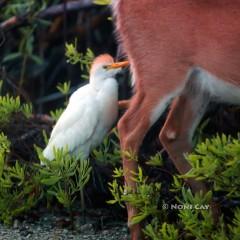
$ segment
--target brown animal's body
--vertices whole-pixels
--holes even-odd
[[[137,153],[146,133],[171,102],[171,107],[166,121],[159,135],[160,140],[170,156],[179,172],[184,173],[190,169],[190,164],[183,158],[183,153],[190,151],[192,147],[191,142],[194,131],[205,111],[210,101],[219,101],[240,104],[240,1],[235,0],[124,0],[114,1],[114,12],[116,16],[116,28],[128,57],[135,82],[135,94],[132,98],[128,109],[119,122],[118,127],[120,135],[121,149]],[[135,185],[131,177],[131,171],[136,171],[136,162],[129,160],[123,156],[123,164],[126,184],[135,188]],[[132,216],[137,213],[135,209],[128,205],[128,214],[131,230],[132,240],[141,239],[139,225],[131,226],[130,221]],[[188,181],[194,191],[205,189],[204,184],[194,181]]]

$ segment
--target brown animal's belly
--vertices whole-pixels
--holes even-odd
[[[123,44],[133,68],[137,71],[139,75],[150,68],[153,75],[164,75],[163,72],[171,71],[171,68],[174,64],[187,70],[189,66],[200,66],[218,77],[235,85],[239,85],[240,79],[240,13],[240,1],[230,1],[224,0],[213,3],[210,1],[199,1],[191,0],[179,1],[139,0],[137,5],[135,0],[121,0],[116,8],[117,22],[117,27]],[[183,79],[178,80],[183,82]]]

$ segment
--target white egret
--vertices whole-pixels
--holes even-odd
[[[75,91],[70,97],[68,105],[58,120],[52,131],[48,144],[43,152],[44,157],[50,160],[54,159],[54,148],[58,149],[67,147],[69,152],[74,155],[79,156],[80,153],[83,158],[88,157],[91,150],[101,143],[103,139],[116,121],[118,114],[118,84],[115,78],[116,74],[121,70],[121,67],[126,66],[129,62],[115,63],[113,62],[113,58],[108,54],[104,54],[97,57],[92,64],[89,83]]]

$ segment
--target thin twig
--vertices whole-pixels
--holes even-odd
[[[26,21],[27,23],[27,19],[25,14],[24,16],[14,16],[6,20],[0,24],[0,28],[2,31],[11,27],[16,26],[23,25]]]
[[[21,95],[26,102],[30,102],[30,98],[28,94],[20,87],[15,84],[14,85],[14,81],[9,74],[7,74],[6,70],[3,66],[1,69],[0,67],[0,76],[15,90],[18,95]]]
[[[4,33],[2,29],[0,27],[0,40],[1,38],[0,43],[0,47],[3,46],[6,40],[5,34]]]
[[[54,93],[51,94],[40,98],[35,101],[35,104],[41,104],[57,100],[58,99],[64,98],[65,97],[62,93],[58,92]],[[81,87],[87,83],[82,83],[84,84],[81,84],[77,86],[71,87],[68,94],[69,95],[79,88],[80,87]]]
[[[68,2],[66,4],[66,11],[68,12],[82,10],[87,9],[94,6],[93,1],[91,0],[78,0],[80,1]],[[55,16],[63,13],[64,11],[64,3],[60,4],[53,6],[50,7],[45,10],[44,10],[38,14],[38,17],[41,18],[45,18]]]

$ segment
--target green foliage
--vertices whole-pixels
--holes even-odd
[[[32,105],[30,104],[25,104],[21,105],[19,97],[14,98],[14,97],[7,95],[5,96],[0,96],[0,123],[3,127],[4,126],[11,121],[11,118],[13,114],[22,112],[26,117],[30,117],[32,114]]]
[[[0,133],[0,154],[4,156],[5,158],[5,154],[8,153],[9,153],[10,146],[11,144],[7,137],[2,133]]]
[[[91,155],[94,159],[100,163],[111,164],[115,166],[116,164],[120,163],[121,159],[121,154],[119,145],[118,141],[118,137],[116,129],[114,129],[113,128],[111,137],[107,136],[104,139],[101,145],[92,151]]]
[[[4,96],[0,96],[0,118],[1,116],[0,122],[3,124],[7,123],[10,119],[11,115],[14,113],[22,111],[21,110],[20,103],[20,99],[19,97],[15,98],[11,97],[8,95]]]
[[[234,217],[231,223],[226,222],[223,215],[220,217],[218,222],[216,223],[213,218],[210,204],[212,199],[212,195],[211,191],[206,194],[197,194],[193,195],[190,190],[183,189],[181,198],[183,199],[178,201],[182,204],[187,204],[193,208],[189,208],[181,209],[178,214],[182,225],[184,230],[186,234],[183,239],[193,239],[191,238],[202,240],[222,240],[239,239],[240,224],[240,212],[238,208],[234,209],[228,209],[234,213]],[[204,207],[209,206],[210,210]]]
[[[50,1],[48,0],[35,1],[33,0],[28,1],[18,0],[7,1],[7,2],[1,11],[1,15],[0,18],[2,21],[14,16],[18,16],[20,20],[25,19],[29,24],[18,29],[18,37],[19,41],[14,44],[9,45],[7,49],[1,62],[2,65],[7,66],[17,62],[22,66],[17,69],[17,71],[19,78],[19,86],[23,85],[29,68],[33,66],[38,66],[35,68],[39,68],[39,65],[43,65],[44,61],[42,57],[37,54],[34,47],[34,44],[37,39],[35,38],[35,34],[37,27],[42,26],[48,25],[46,21],[41,20],[37,18],[39,12],[46,8],[46,7]]]
[[[213,191],[225,192],[228,199],[239,199],[239,176],[240,142],[239,138],[227,137],[225,135],[217,136],[206,140],[196,146],[194,152],[186,156],[193,168],[186,175],[173,175],[173,180],[167,191],[171,191],[176,196],[171,201],[161,198],[162,188],[159,182],[151,182],[144,176],[141,167],[138,168],[138,172],[132,175],[137,187],[136,192],[122,184],[123,169],[114,169],[114,180],[108,184],[114,199],[109,201],[110,204],[118,203],[122,206],[126,203],[136,207],[139,211],[138,215],[132,218],[132,224],[140,222],[145,225],[143,231],[147,239],[156,240],[161,239],[165,240],[170,239],[193,240],[191,239],[204,240],[222,240],[239,239],[240,231],[240,210],[236,207],[229,208],[227,218],[225,215],[221,215],[218,222],[214,221],[212,209],[213,196]],[[194,194],[186,187],[183,179],[192,177],[212,183],[213,190],[203,194],[202,192]],[[162,166],[163,163],[160,154],[150,158],[148,162],[151,166],[156,167]],[[169,218],[170,213],[175,215],[174,220]],[[233,220],[229,216],[234,215]]]
[[[159,224],[159,220],[156,218],[154,218],[151,222],[151,224],[148,224],[143,231],[145,235],[149,238],[153,240],[175,240],[179,239],[179,235],[178,230],[174,225],[170,224],[169,224],[165,222],[161,225]]]
[[[20,165],[17,160],[13,166],[8,165],[5,160],[9,151],[10,143],[5,135],[0,134],[0,138],[1,142],[0,147],[0,221],[2,221],[6,224],[11,224],[14,217],[18,216],[32,209],[40,200],[47,199],[49,204],[53,198],[57,199],[59,203],[69,210],[71,214],[72,207],[79,193],[81,201],[81,207],[84,211],[84,196],[83,191],[90,178],[91,171],[91,167],[88,160],[77,159],[69,155],[68,152],[61,149],[55,151],[55,160],[49,161],[43,158],[41,149],[37,147],[36,148],[40,158],[46,165],[42,166],[38,164],[32,165]]]
[[[60,83],[57,85],[57,88],[59,92],[63,95],[64,95],[65,99],[64,106],[66,107],[68,103],[68,96],[70,92],[71,83],[69,80],[68,82]]]
[[[177,199],[177,203],[168,204],[171,206],[178,206],[176,210],[179,218],[174,220],[174,224],[167,223],[166,220],[159,217],[154,217],[150,223],[146,225],[143,231],[148,239],[155,240],[160,239],[173,239],[173,240],[177,239],[188,240],[192,239],[205,240],[228,240],[232,238],[237,240],[239,228],[239,212],[237,209],[235,212],[235,217],[232,224],[226,224],[223,219],[223,217],[220,217],[219,222],[215,224],[210,208],[210,204],[212,197],[211,191],[206,194],[199,193],[194,195],[190,190],[182,187],[181,195]]]
[[[159,153],[155,155],[150,157],[150,158],[146,163],[151,166],[158,167],[162,167],[163,165],[163,159],[161,154]]]
[[[2,221],[6,224],[11,224],[14,217],[18,216],[24,212],[28,211],[35,206],[41,197],[41,188],[38,184],[35,177],[30,177],[29,170],[28,166],[21,166],[17,160],[13,166],[9,166],[5,163],[5,159],[10,147],[10,143],[7,138],[7,137],[2,134],[0,136],[1,143],[0,146],[0,221]]]
[[[210,120],[208,117],[207,119],[202,122],[197,128],[194,134],[193,140],[193,144],[194,146],[198,144],[199,143],[204,141],[204,137],[205,137],[204,131],[208,124]]]
[[[234,214],[234,218],[232,222],[234,224],[230,225],[229,223],[228,227],[230,231],[232,238],[230,239],[234,240],[238,240],[240,235],[240,210],[239,208],[235,210]]]
[[[210,239],[210,236],[214,228],[214,222],[211,211],[210,212],[210,207],[209,205],[212,198],[212,194],[213,193],[209,192],[206,194],[198,193],[194,195],[192,193],[189,189],[182,188],[182,194],[181,198],[183,199],[178,199],[179,203],[187,207],[179,211],[180,220],[181,219],[184,225],[185,230],[189,231],[192,235],[198,239]]]
[[[214,191],[222,191],[226,192],[228,198],[240,197],[240,174],[239,176],[240,168],[240,136],[236,139],[230,136],[227,136],[223,134],[221,136],[219,135],[211,139],[207,139],[203,142],[197,145],[193,153],[192,153],[187,156],[187,160],[189,161],[192,166],[192,170],[182,177],[193,177],[200,180],[205,180],[212,183]]]
[[[135,192],[129,187],[125,185],[123,186],[119,185],[115,178],[112,183],[109,183],[109,188],[114,198],[114,199],[107,202],[111,204],[118,203],[119,202],[122,206],[124,202],[136,207],[139,211],[138,215],[134,216],[132,220],[131,219],[132,224],[138,223],[142,221],[149,216],[155,216],[159,214],[157,207],[159,202],[159,194],[161,187],[161,183],[147,183],[147,178],[143,176],[142,168],[138,166],[138,172],[134,174],[133,178],[137,188]],[[120,173],[122,173],[122,169],[116,170],[115,168],[115,172],[114,176],[121,177]]]
[[[25,103],[21,105],[21,109],[20,110],[24,115],[26,118],[30,118],[32,116],[33,108],[32,109],[32,104],[28,103]]]
[[[66,52],[65,50],[65,55],[67,59],[67,62],[71,64],[75,64],[79,63],[80,65],[80,69],[85,72],[85,73],[81,75],[83,79],[89,79],[89,74],[91,65],[95,56],[91,49],[88,48],[85,54],[78,52],[77,47],[77,40],[75,40],[75,43],[67,43],[65,44]]]
[[[11,0],[11,2],[10,2],[2,9],[3,15],[6,18],[17,15],[17,16],[22,15],[30,14],[33,18],[34,15],[37,15],[38,12],[44,9],[49,1],[50,0],[43,0],[39,1],[36,5],[36,1],[32,0],[30,0],[27,2],[23,0]]]
[[[0,80],[0,95],[2,93],[3,81],[4,80]]]
[[[59,83],[57,86],[58,91],[63,95],[64,95],[65,98],[64,107],[66,107],[68,103],[68,97],[70,90],[71,85],[70,81],[62,83]],[[50,115],[53,120],[56,121],[57,121],[63,112],[64,110],[64,108],[58,108],[54,110],[52,110],[50,111]]]
[[[59,109],[52,110],[50,111],[50,115],[52,119],[56,122],[60,117],[64,110],[63,108],[57,108]]]
[[[94,3],[98,5],[110,5],[112,2],[112,0],[94,0]]]
[[[45,185],[45,194],[47,199],[51,200],[53,196],[65,207],[70,210],[76,198],[76,194],[80,193],[81,202],[81,206],[84,211],[84,200],[83,191],[84,187],[89,181],[92,167],[89,164],[89,160],[85,160],[70,155],[67,148],[65,149],[55,149],[54,154],[55,159],[51,161],[47,160],[42,156],[42,152],[40,148],[36,147],[41,163],[42,161],[46,166],[39,169],[39,180],[41,184]]]
[[[57,88],[59,91],[60,92],[64,95],[67,96],[69,93],[71,84],[69,80],[68,82],[60,83],[57,85]]]

